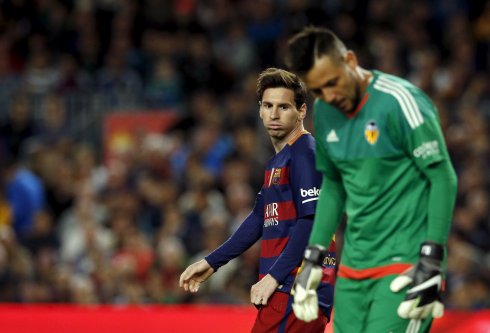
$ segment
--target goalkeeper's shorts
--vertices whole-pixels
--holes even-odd
[[[404,292],[394,293],[390,290],[390,283],[398,275],[389,275],[378,279],[369,279],[357,280],[337,277],[334,304],[335,313],[334,320],[334,333],[369,333],[390,332],[425,333],[429,332],[432,320],[431,317],[424,320],[409,320],[398,317],[397,310],[399,305],[404,299]]]

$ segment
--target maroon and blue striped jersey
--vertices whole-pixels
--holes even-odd
[[[259,280],[268,274],[275,278],[280,284],[277,291],[289,294],[301,264],[304,251],[309,239],[322,180],[321,174],[316,171],[314,154],[315,148],[314,138],[307,132],[303,131],[294,138],[279,152],[270,159],[265,168],[264,183],[256,198],[253,210],[232,236],[222,245],[206,257],[207,262],[216,270],[221,266],[242,253],[261,238],[260,262],[259,267]],[[335,245],[333,241],[328,255],[324,262],[324,277],[318,290],[319,302],[323,309],[330,309],[333,296],[333,286],[335,278]]]

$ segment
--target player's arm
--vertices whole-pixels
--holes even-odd
[[[266,276],[265,276],[251,288],[251,302],[258,305],[266,305],[269,298],[279,285],[283,283],[289,275],[301,262],[304,250],[307,244],[313,222],[313,216],[308,216],[303,218],[297,219],[296,224],[291,233],[291,236],[286,246],[276,261],[272,266]]]
[[[344,187],[340,179],[334,179],[324,176],[323,179],[312,230],[309,240],[309,245],[319,245],[324,248],[328,248],[339,225],[342,215],[344,212],[346,195]]]
[[[259,193],[256,199],[255,205],[252,211],[242,223],[238,229],[231,235],[229,239],[203,259],[189,266],[180,276],[179,285],[187,291],[197,292],[200,284],[205,281],[216,271],[221,267],[244,252],[254,244],[262,236],[263,216],[263,205],[261,193]]]
[[[240,226],[230,237],[230,238],[215,250],[205,257],[205,259],[214,270],[217,271],[219,267],[223,266],[231,260],[239,256],[249,248],[261,237],[263,228],[263,218],[252,211]]]
[[[450,229],[457,191],[457,177],[453,167],[448,158],[442,161],[429,166],[422,171],[428,179],[431,185],[429,191],[428,216],[428,223],[427,240],[440,244],[446,244]]]
[[[444,308],[441,298],[441,289],[443,278],[443,263],[445,248],[450,226],[457,188],[457,177],[448,159],[429,166],[423,171],[431,183],[429,194],[427,240],[421,245],[419,262],[412,268],[394,280],[391,285],[392,291],[397,292],[409,286],[405,299],[398,308],[398,314],[403,318],[412,318],[417,319],[429,316],[439,317],[443,315]]]
[[[447,241],[454,208],[457,189],[457,178],[451,163],[439,121],[437,111],[431,100],[421,90],[407,88],[394,84],[397,93],[393,95],[398,97],[394,104],[395,109],[391,113],[390,134],[411,159],[416,166],[429,182],[428,229],[426,240],[444,245]]]
[[[277,280],[281,285],[294,268],[295,269],[300,264],[303,258],[304,249],[306,248],[312,228],[313,222],[313,216],[306,216],[306,217],[298,219],[295,226],[292,231],[291,236],[286,246],[283,251],[269,271],[269,274]]]
[[[429,166],[424,172],[431,184],[429,192],[428,221],[427,240],[421,245],[419,262],[415,266],[392,282],[391,288],[395,293],[409,286],[404,302],[399,305],[398,313],[401,317],[419,319],[431,315],[435,317],[442,317],[444,308],[440,293],[443,277],[443,263],[445,247],[450,227],[457,187],[457,180],[456,175],[449,161],[445,160]]]
[[[339,172],[329,157],[321,142],[317,139],[316,148],[316,167],[323,175],[321,189],[317,205],[313,227],[309,241],[309,245],[319,245],[324,248],[328,249],[331,241],[339,225],[343,212],[344,214],[346,195],[341,176]]]
[[[412,107],[405,106],[403,119],[398,124],[401,141],[415,164],[430,183],[429,192],[427,231],[426,239],[421,245],[419,262],[411,269],[394,280],[390,287],[395,293],[409,286],[405,299],[398,308],[398,314],[404,318],[424,318],[430,315],[440,317],[443,313],[443,307],[440,294],[443,272],[443,261],[446,243],[451,223],[457,190],[457,177],[451,164],[438,119],[436,109],[424,94],[415,92],[413,99]]]
[[[414,93],[414,100],[419,110],[407,111],[418,115],[419,122],[411,125],[405,120],[399,125],[403,126],[401,130],[402,134],[405,139],[403,143],[407,153],[414,162],[414,163],[430,183],[429,192],[427,241],[431,241],[443,245],[446,243],[450,229],[457,191],[457,178],[449,156],[442,131],[440,127],[437,111],[431,101],[422,93],[418,94]]]

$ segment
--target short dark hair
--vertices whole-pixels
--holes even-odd
[[[294,93],[294,101],[297,108],[299,108],[306,102],[307,94],[306,86],[296,74],[287,71],[282,69],[276,68],[271,67],[263,71],[259,76],[257,83],[257,88],[256,90],[259,101],[261,101],[265,90],[269,88],[284,88],[292,90]]]
[[[325,28],[311,26],[306,28],[291,37],[288,41],[286,52],[285,62],[288,68],[294,72],[302,76],[306,74],[313,66],[316,59],[324,55],[332,56],[334,60],[339,60],[343,57],[347,50],[345,44],[332,31]]]

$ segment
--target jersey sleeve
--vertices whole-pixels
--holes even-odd
[[[253,245],[262,235],[263,227],[263,206],[264,206],[262,194],[259,192],[256,198],[253,210],[251,212],[235,232],[231,235],[229,239],[204,258],[216,272],[219,268],[240,255]]]
[[[311,216],[304,218],[299,218],[291,233],[291,236],[286,246],[276,261],[271,267],[269,274],[277,280],[279,284],[283,283],[287,277],[295,267],[299,266],[303,257],[304,250],[308,242],[312,227],[313,221],[312,217]]]
[[[425,169],[434,164],[448,159],[448,154],[443,134],[440,126],[438,114],[436,108],[427,96],[421,91],[415,88],[411,90],[400,88],[399,94],[394,95],[397,102],[395,105],[395,110],[392,114],[395,132],[394,134],[408,155],[420,169]]]
[[[328,248],[333,237],[339,225],[341,217],[344,211],[345,207],[346,193],[342,183],[340,180],[333,180],[325,176],[324,176],[317,210],[315,216],[312,231],[309,240],[309,245],[321,245]]]
[[[291,159],[290,178],[291,189],[297,212],[297,217],[302,218],[311,215],[315,213],[317,201],[319,196],[321,184],[321,175],[315,168],[315,160],[313,144],[310,148],[309,146],[296,147]]]
[[[429,181],[430,185],[428,204],[428,224],[427,239],[443,244],[447,241],[457,190],[457,178],[451,163],[440,125],[436,108],[427,96],[417,88],[403,90],[395,86],[397,93],[393,94],[397,100],[396,109],[394,113],[394,135],[402,147]]]

